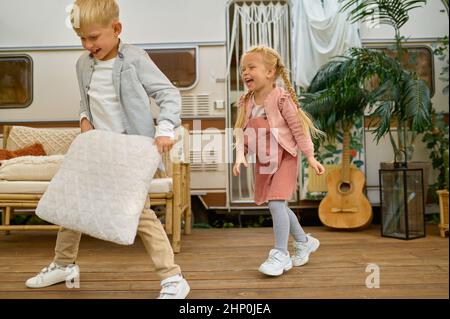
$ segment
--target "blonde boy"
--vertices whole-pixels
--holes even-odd
[[[76,0],[71,16],[73,28],[81,40],[83,47],[88,51],[79,58],[76,68],[81,97],[80,110],[80,127],[82,133],[95,128],[119,133],[144,135],[155,138],[155,143],[161,153],[169,151],[174,143],[174,127],[180,126],[180,111],[181,99],[178,91],[151,60],[146,52],[134,46],[123,43],[119,38],[122,28],[119,18],[119,8],[115,0]],[[190,289],[188,284],[182,276],[179,266],[174,263],[174,255],[166,234],[160,222],[150,207],[150,202],[148,198],[139,221],[138,232],[160,279],[162,288],[158,298],[165,299],[180,299],[186,297]],[[79,267],[75,263],[82,234],[62,227],[58,233],[56,244],[54,261],[35,276],[25,281],[28,288],[42,288],[79,277]],[[149,96],[155,99],[161,110],[157,119],[158,127],[154,127],[149,102]]]

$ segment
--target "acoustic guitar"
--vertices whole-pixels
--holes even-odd
[[[341,229],[355,229],[362,228],[370,224],[373,216],[371,204],[363,192],[365,183],[365,175],[359,170],[350,166],[350,154],[349,150],[350,144],[350,128],[344,128],[343,144],[342,167],[329,173],[327,177],[327,184],[328,192],[325,198],[321,202],[319,206],[319,218],[324,225],[332,228]]]

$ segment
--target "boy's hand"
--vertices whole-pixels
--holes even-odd
[[[240,175],[240,165],[243,164],[246,168],[248,167],[248,163],[245,157],[245,156],[236,160],[236,162],[233,167],[233,175],[236,176]]]
[[[94,129],[91,123],[90,122],[87,118],[83,118],[81,121],[80,125],[81,133],[87,132],[88,131]]]
[[[174,139],[170,138],[172,137],[164,136],[159,136],[155,138],[155,143],[157,147],[160,154],[170,151],[170,150],[174,144]]]
[[[322,175],[325,171],[325,169],[322,164],[321,164],[312,156],[307,158],[309,164],[315,171],[317,175]]]

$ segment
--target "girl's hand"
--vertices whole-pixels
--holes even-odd
[[[315,171],[317,175],[322,175],[325,171],[325,169],[322,164],[321,164],[312,156],[307,158],[309,164]]]
[[[248,165],[247,161],[245,157],[245,156],[236,160],[236,162],[233,167],[233,175],[236,176],[240,175],[240,165],[243,164],[247,169]]]

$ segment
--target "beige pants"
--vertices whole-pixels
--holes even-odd
[[[139,234],[144,244],[146,250],[150,258],[156,269],[157,274],[161,280],[167,278],[176,274],[181,273],[179,266],[174,263],[174,256],[172,248],[162,225],[153,210],[150,209],[150,201],[148,197],[144,208],[140,217],[137,233]],[[58,233],[55,250],[55,257],[54,262],[61,266],[65,266],[74,263],[77,257],[81,237],[81,233],[76,231],[61,227]]]

